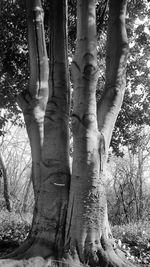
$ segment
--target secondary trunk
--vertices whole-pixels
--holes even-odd
[[[43,23],[44,15],[40,0],[33,0],[35,1],[26,0],[27,19],[28,31],[28,43],[29,53],[30,73],[30,77],[27,89],[18,96],[18,103],[23,112],[25,122],[30,142],[31,147],[32,159],[32,178],[33,186],[35,197],[37,197],[37,194],[40,188],[40,169],[41,151],[43,143],[44,125],[44,118],[45,112],[48,96],[48,75],[49,73],[47,51],[46,48],[44,32],[44,25]]]
[[[109,10],[109,16],[107,55],[106,88],[99,107],[99,132],[97,122],[96,97],[96,87],[98,75],[96,45],[97,47],[96,35],[95,0],[77,0],[77,46],[74,59],[72,63],[72,72],[74,83],[74,108],[72,116],[72,124],[74,142],[73,163],[69,203],[66,228],[65,253],[65,257],[70,266],[81,263],[90,266],[111,266],[120,266],[124,267],[131,266],[119,253],[114,247],[114,242],[108,221],[106,195],[105,192],[105,165],[107,157],[107,153],[114,124],[122,101],[125,84],[125,70],[127,50],[127,42],[125,28],[125,19],[126,1],[122,0],[116,1],[114,0],[110,1]],[[109,121],[107,128],[108,133],[102,129],[106,129],[105,117],[110,116],[113,122]],[[116,43],[112,42],[112,36],[120,42],[118,47],[116,48]],[[125,39],[122,48],[122,34]],[[116,50],[110,54],[110,47]]]
[[[127,0],[121,0],[117,1],[113,0],[110,0],[109,5],[109,17],[107,33],[106,59],[106,79],[104,91],[102,96],[99,102],[97,107],[98,125],[99,130],[101,131],[105,139],[105,145],[107,152],[110,142],[115,123],[122,104],[125,90],[126,82],[126,68],[128,52],[128,42],[126,30],[125,20]]]
[[[37,209],[39,194],[41,187],[41,159],[44,136],[44,119],[46,107],[48,99],[49,85],[48,86],[49,72],[48,59],[45,39],[44,26],[44,14],[41,3],[41,0],[26,0],[27,23],[28,29],[28,40],[29,58],[30,76],[27,89],[20,94],[17,98],[17,101],[23,113],[27,131],[30,142],[32,158],[32,180],[35,199],[35,206],[32,225],[34,226],[37,216]],[[30,234],[24,244],[21,246],[13,253],[5,257],[17,258],[15,257],[22,258],[33,242],[35,238],[35,234],[33,234],[33,227],[32,228]]]

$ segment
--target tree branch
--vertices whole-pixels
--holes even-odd
[[[111,138],[113,129],[119,112],[123,101],[124,94],[126,83],[126,67],[128,51],[128,42],[127,38],[125,22],[126,8],[127,0],[121,0],[117,1],[113,0],[109,4],[109,16],[108,29],[107,40],[106,63],[106,77],[105,88],[102,96],[98,104],[97,111],[98,109],[98,122],[99,130],[104,134],[106,142],[106,146],[108,147],[110,143]]]

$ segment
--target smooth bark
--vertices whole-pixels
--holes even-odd
[[[106,63],[106,79],[104,91],[102,96],[99,102],[97,107],[98,123],[98,127],[101,132],[105,138],[105,143],[106,149],[107,151],[110,144],[113,129],[119,112],[122,104],[125,90],[126,82],[126,68],[128,52],[128,42],[126,30],[125,20],[127,0],[118,0],[120,1],[111,0],[109,3],[109,17],[107,35]]]
[[[73,125],[74,148],[73,157],[73,164],[71,181],[70,196],[67,221],[66,234],[66,253],[73,255],[74,261],[89,262],[93,258],[92,255],[96,251],[100,244],[102,235],[108,236],[109,232],[107,228],[104,230],[104,217],[106,217],[106,201],[103,182],[102,165],[104,149],[103,144],[103,138],[98,131],[97,123],[96,104],[96,87],[98,76],[96,43],[96,25],[95,2],[94,0],[78,0],[77,9],[77,46],[74,59],[72,65],[72,72],[74,83],[74,108],[72,117]]]
[[[32,176],[33,186],[35,197],[37,197],[37,194],[40,188],[40,169],[41,151],[43,143],[44,125],[44,118],[45,112],[48,96],[48,78],[49,72],[48,63],[48,59],[45,41],[44,26],[44,15],[40,0],[33,0],[35,1],[26,0],[27,19],[28,31],[28,42],[29,54],[30,76],[28,86],[28,88],[18,96],[18,103],[21,108],[22,109],[31,146],[32,160]]]

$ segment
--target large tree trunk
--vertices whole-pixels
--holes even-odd
[[[132,266],[125,259],[121,257],[118,251],[114,249],[112,236],[108,221],[106,196],[105,191],[105,166],[107,155],[109,145],[113,127],[122,102],[125,85],[125,73],[126,59],[128,47],[125,28],[125,21],[126,1],[122,0],[116,1],[114,0],[110,1],[109,10],[110,17],[109,19],[108,34],[107,57],[106,84],[105,91],[100,104],[98,112],[99,132],[97,122],[96,97],[96,86],[98,74],[97,68],[96,35],[95,0],[78,0],[77,9],[77,46],[75,56],[72,65],[72,71],[74,83],[74,108],[72,117],[73,123],[74,150],[73,155],[73,163],[69,203],[66,228],[65,257],[70,261],[70,265],[83,263],[89,266],[127,266]],[[109,116],[109,122],[107,121]]]
[[[69,95],[68,64],[66,36],[66,0],[52,0],[50,7],[50,38],[51,42],[50,47],[50,66],[49,97],[45,114],[44,129],[44,140],[42,154],[41,171],[41,175],[42,184],[38,201],[37,210],[37,220],[34,222],[33,233],[31,233],[37,237],[32,247],[28,256],[39,255],[44,257],[51,256],[58,258],[60,258],[63,250],[64,240],[65,225],[68,201],[70,177],[69,154],[69,103],[70,99]]]
[[[40,256],[44,257],[52,256],[58,258],[62,257],[65,235],[65,224],[67,211],[70,180],[69,147],[69,108],[70,98],[69,91],[68,68],[66,25],[66,0],[52,0],[50,7],[50,38],[51,42],[50,49],[50,69],[49,92],[49,96],[46,109],[44,121],[44,138],[42,146],[42,152],[40,160],[40,180],[41,182],[40,191],[36,200],[33,222],[31,232],[25,245],[12,255],[16,258],[28,258],[32,256]],[[31,147],[33,140],[31,140]]]

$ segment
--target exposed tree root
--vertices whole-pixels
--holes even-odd
[[[21,247],[19,247],[15,250],[7,255],[1,257],[1,259],[16,259],[17,256],[21,254],[27,250],[28,250],[28,249],[32,244],[34,242],[34,238],[27,238],[24,243],[19,246]]]
[[[19,254],[14,258],[17,259],[28,259],[32,257],[36,257],[39,256],[45,259],[53,255],[53,253],[54,253],[52,248],[51,248],[50,244],[45,245],[47,244],[42,243],[39,241],[35,240],[35,241],[30,247],[29,246],[27,250]]]
[[[28,240],[27,240],[17,249],[13,252],[5,256],[1,257],[1,259],[14,259],[18,260],[23,259],[28,259],[32,257],[37,257],[37,256],[41,257],[45,259],[51,256],[52,255],[54,255],[54,251],[51,244],[47,242],[47,243],[41,241],[36,238],[32,238]]]
[[[29,238],[17,249],[13,252],[3,257],[7,262],[11,263],[11,260],[6,259],[12,259],[12,264],[8,266],[31,266],[27,263],[33,258],[37,258],[44,259],[39,261],[37,266],[41,267],[46,266],[46,262],[48,262],[43,260],[46,259],[54,263],[54,266],[73,267],[85,266],[88,267],[134,267],[134,265],[128,261],[126,259],[123,253],[119,250],[113,247],[112,241],[102,236],[100,244],[93,249],[88,247],[81,252],[76,242],[76,247],[65,250],[64,258],[59,261],[58,256],[55,250],[54,245],[47,241],[41,239],[37,237],[33,238]],[[5,260],[0,260],[0,266],[6,266],[5,264]]]
[[[87,250],[84,251],[84,255],[80,255],[79,249],[76,247],[76,249],[72,251],[72,249],[69,249],[67,253],[65,254],[66,264],[63,266],[68,267],[86,266],[91,267],[135,267],[135,265],[134,265],[125,258],[124,253],[117,249],[113,248],[112,244],[108,239],[104,239],[104,237],[102,237],[100,246],[99,246],[95,249],[87,251]],[[83,259],[84,257],[84,260],[80,260]]]

